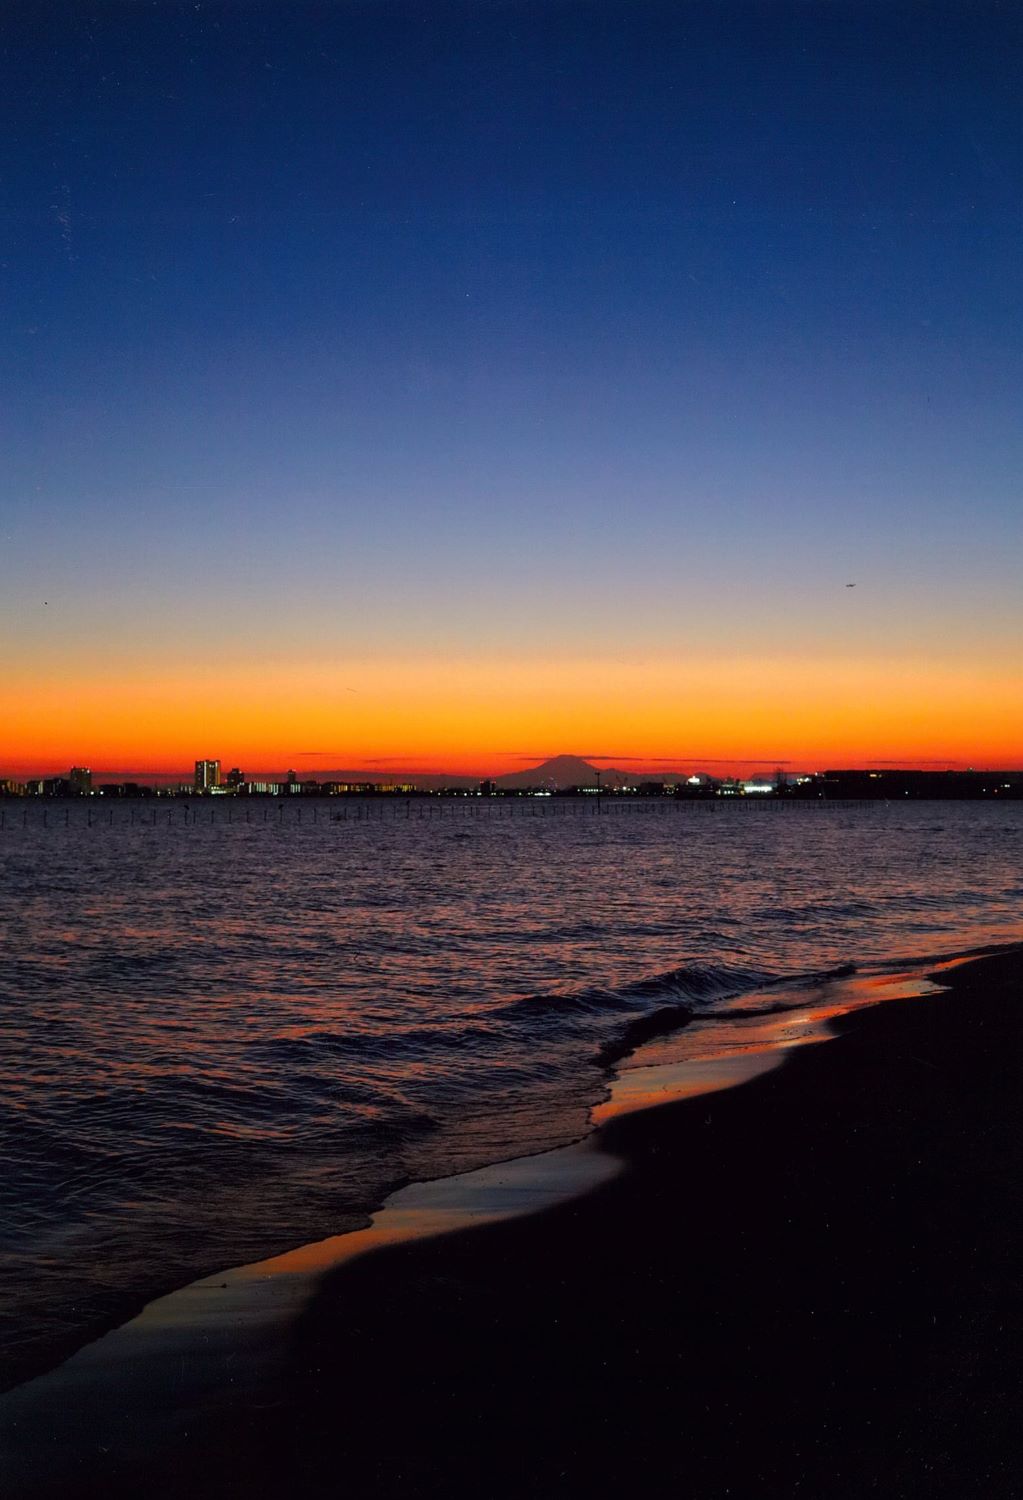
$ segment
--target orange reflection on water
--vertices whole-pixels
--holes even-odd
[[[593,1109],[591,1117],[596,1126],[624,1114],[741,1085],[779,1066],[791,1048],[829,1040],[835,1033],[829,1023],[855,1009],[893,999],[906,999],[934,992],[937,988],[922,971],[859,975],[825,982],[811,992],[775,989],[741,997],[708,1024],[696,1021],[680,1033],[651,1042],[637,1051],[614,1080],[609,1098]],[[953,968],[966,959],[950,959],[933,968]],[[761,1013],[770,1006],[772,1014]]]
[[[734,1055],[628,1068],[615,1081],[611,1097],[593,1109],[591,1117],[595,1125],[600,1125],[617,1116],[700,1095],[718,1092],[744,1083],[774,1067],[780,1059],[782,1053],[748,1050]]]

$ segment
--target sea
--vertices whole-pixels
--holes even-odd
[[[645,1032],[663,1032],[695,1015],[712,1026],[742,994],[819,988],[832,975],[928,961],[1021,938],[1023,805],[986,803],[810,803],[469,797],[208,801],[5,801],[0,808],[0,1390],[45,1370],[152,1299],[198,1278],[359,1227],[394,1188],[545,1150],[583,1136],[608,1087],[610,1066]]]

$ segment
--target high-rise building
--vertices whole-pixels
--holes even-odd
[[[75,795],[87,795],[91,793],[92,787],[92,776],[91,769],[83,767],[71,767],[68,778],[71,792]]]
[[[198,793],[206,792],[220,785],[220,762],[218,758],[208,760],[196,760],[195,765],[194,789]]]

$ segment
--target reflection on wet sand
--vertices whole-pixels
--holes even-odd
[[[615,1175],[619,1164],[592,1136],[575,1145],[404,1188],[392,1194],[367,1227],[202,1279],[151,1303],[136,1318],[84,1348],[58,1368],[0,1399],[0,1436],[7,1477],[20,1493],[29,1494],[44,1471],[48,1492],[112,1452],[122,1459],[151,1453],[217,1406],[257,1405],[283,1355],[282,1330],[297,1316],[323,1274],[378,1248],[532,1213],[588,1190]],[[937,988],[921,971],[864,974],[828,981],[811,990],[779,990],[743,995],[709,1024],[696,1021],[683,1031],[644,1046],[618,1070],[608,1097],[591,1115],[596,1126],[628,1112],[733,1087],[777,1066],[792,1048],[827,1039],[830,1021],[859,1007],[933,992]]]
[[[277,1257],[204,1278],[149,1304],[139,1316],[84,1348],[59,1367],[0,1398],[0,1445],[6,1478],[20,1496],[72,1488],[92,1465],[101,1479],[105,1455],[114,1454],[119,1463],[154,1453],[215,1408],[259,1404],[286,1351],[282,1332],[305,1305],[321,1275],[375,1249],[531,1213],[580,1193],[617,1174],[618,1162],[590,1141],[431,1182],[411,1184],[392,1195],[366,1228],[292,1250]]]
[[[938,987],[919,971],[855,975],[826,982],[809,994],[804,990],[770,990],[744,995],[719,1011],[711,1022],[697,1020],[681,1032],[646,1045],[621,1065],[608,1098],[591,1111],[596,1126],[623,1114],[740,1085],[780,1065],[791,1048],[826,1040],[833,1034],[828,1023],[856,1009],[888,1000],[910,998],[934,992]],[[949,969],[966,960],[951,959],[933,969]]]

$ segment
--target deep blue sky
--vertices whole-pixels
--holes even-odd
[[[3,17],[2,276],[4,637],[15,650],[170,651],[224,636],[244,648],[552,652],[610,639],[637,655],[698,639],[705,648],[953,651],[1019,648],[1021,314],[1021,15],[1018,5],[858,3],[443,3],[9,4]],[[848,576],[875,593],[856,618],[837,592]]]

